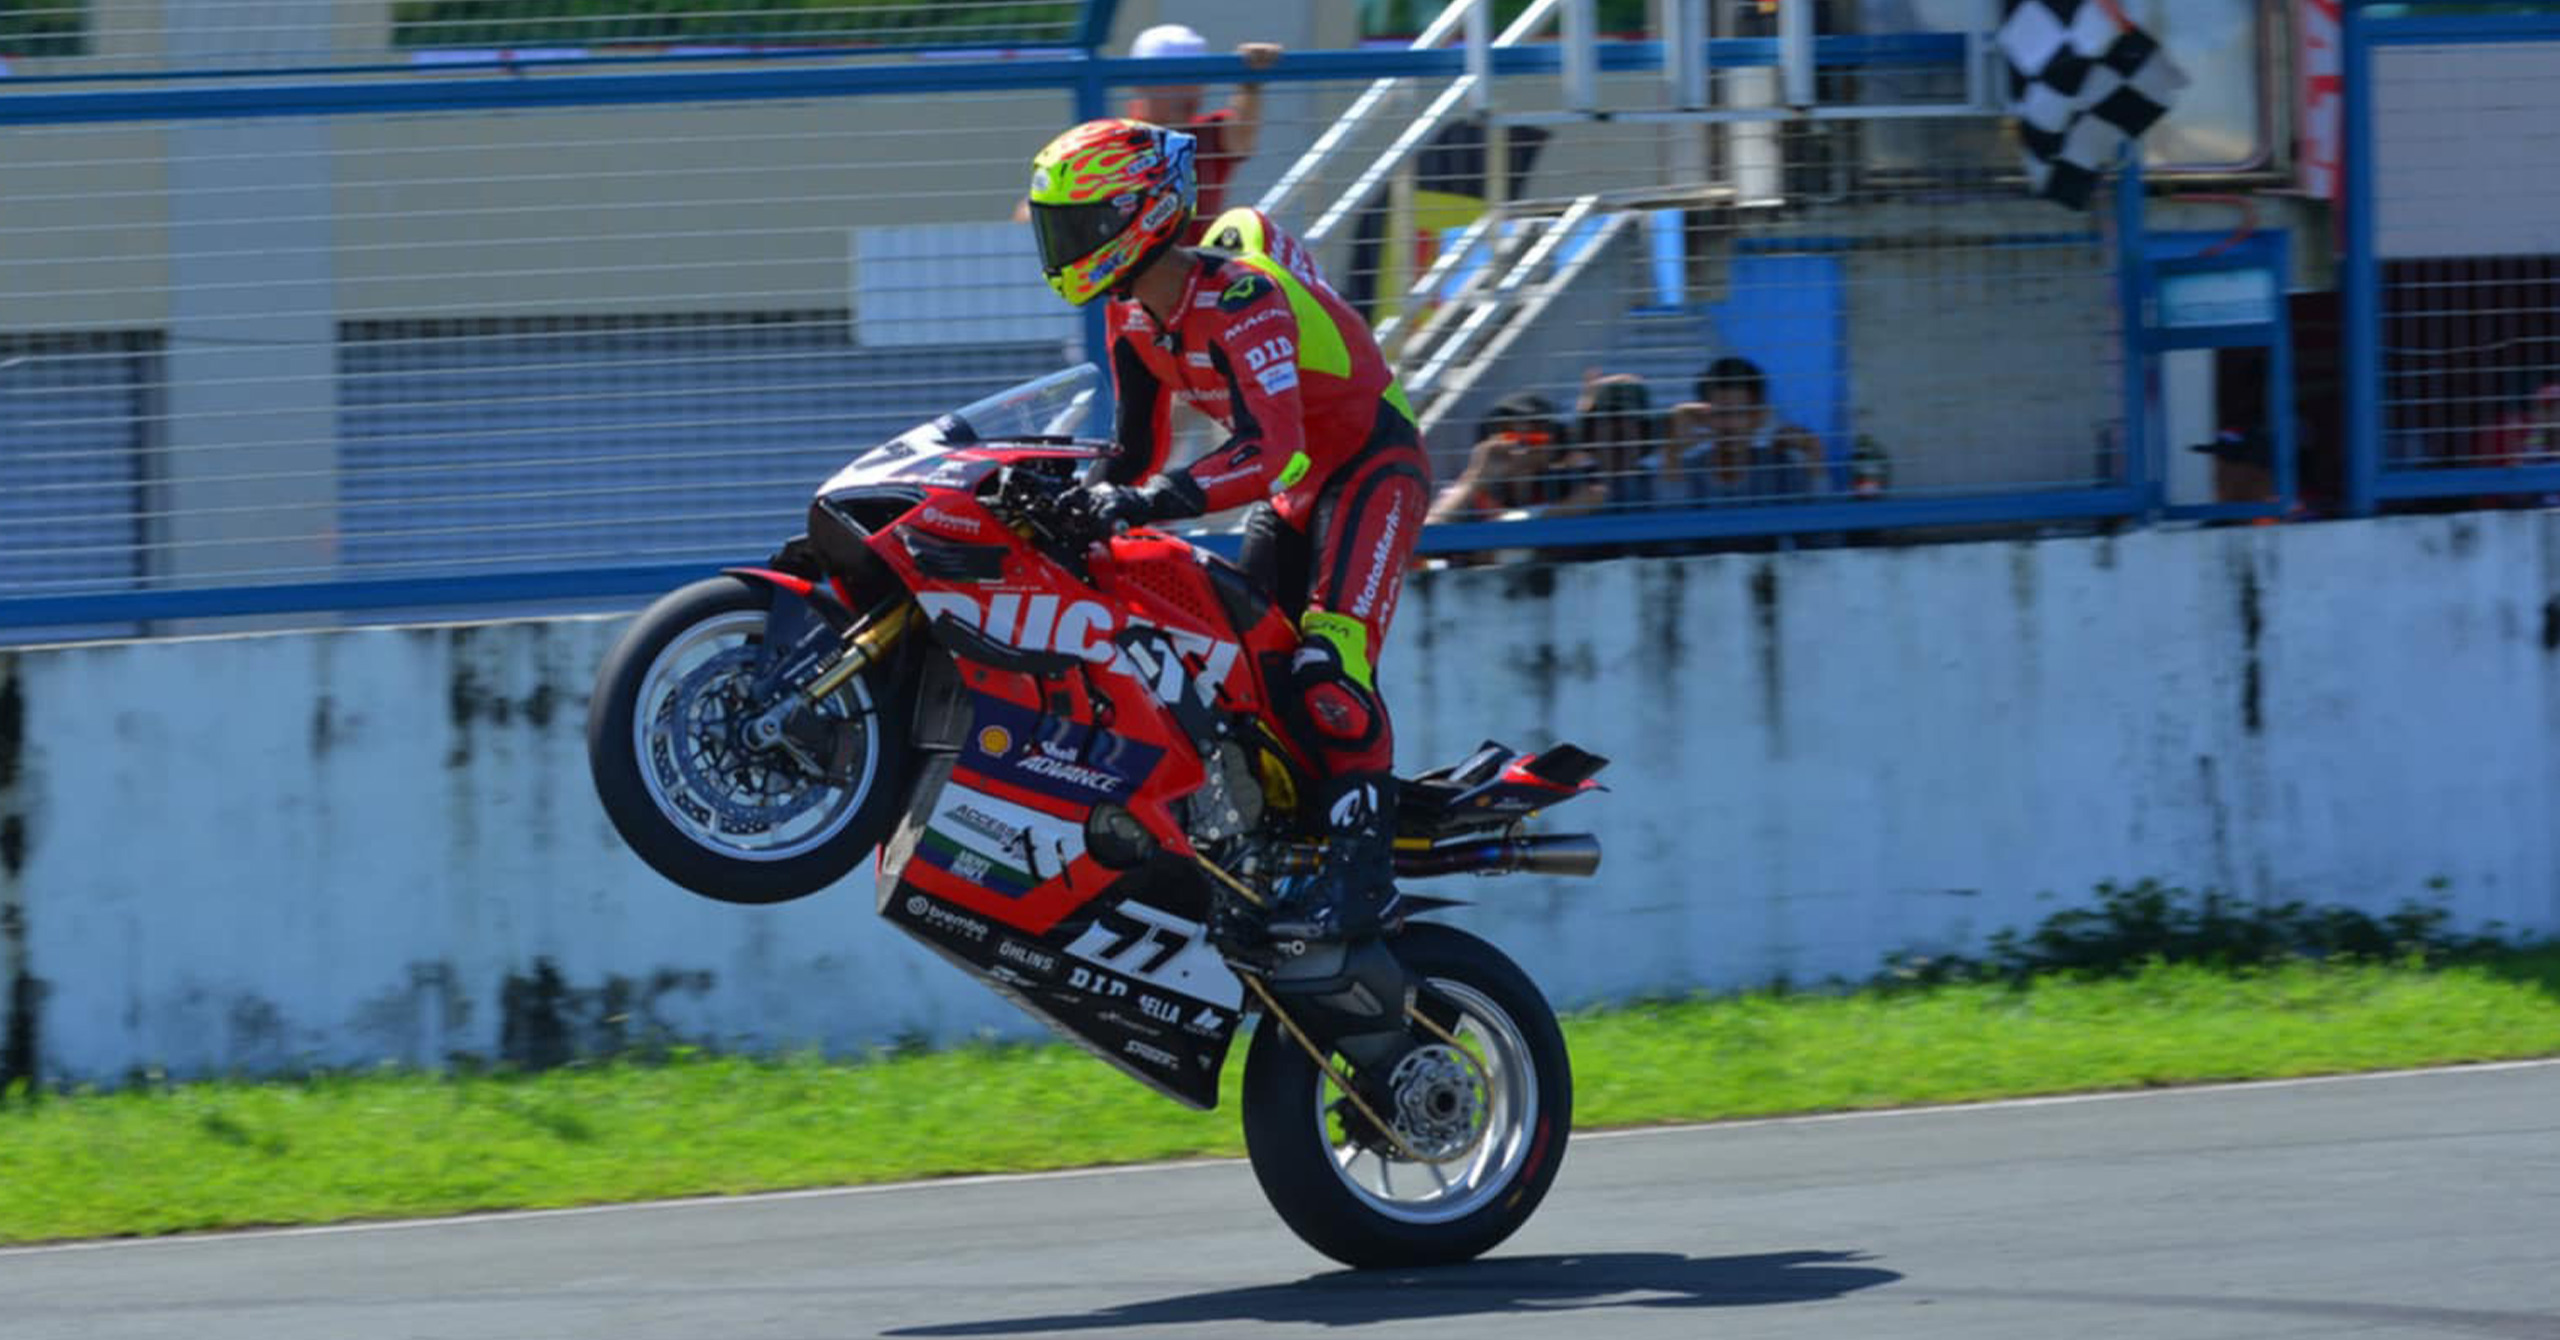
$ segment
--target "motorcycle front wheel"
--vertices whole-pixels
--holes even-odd
[[[753,743],[746,728],[790,687],[771,685],[765,635],[774,600],[796,598],[758,583],[723,574],[661,596],[635,619],[602,662],[588,716],[588,756],[598,797],[622,840],[654,871],[692,892],[722,902],[759,905],[788,901],[819,891],[847,875],[887,837],[900,812],[908,763],[908,710],[881,667],[856,677],[796,726],[791,747]]]
[[[1241,1117],[1251,1166],[1276,1213],[1309,1246],[1354,1268],[1394,1269],[1468,1261],[1497,1245],[1525,1223],[1555,1180],[1571,1129],[1572,1083],[1564,1041],[1551,1009],[1530,979],[1493,945],[1452,927],[1415,922],[1397,936],[1391,946],[1415,977],[1426,983],[1418,1005],[1457,1045],[1415,1024],[1421,1045],[1395,1063],[1389,1076],[1352,1075],[1371,1105],[1420,1160],[1381,1137],[1286,1029],[1267,1017],[1257,1026],[1246,1060]]]

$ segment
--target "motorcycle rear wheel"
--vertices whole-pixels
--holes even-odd
[[[908,769],[909,707],[878,669],[857,677],[820,707],[829,731],[847,749],[849,771],[837,778],[817,776],[779,750],[753,748],[739,733],[744,720],[772,704],[751,693],[773,600],[795,598],[739,577],[723,575],[687,585],[660,598],[637,617],[602,662],[588,716],[588,758],[599,799],[622,840],[654,871],[694,893],[721,902],[767,906],[816,893],[850,873],[887,837],[901,811]]]
[[[1494,1248],[1528,1220],[1554,1181],[1571,1131],[1572,1086],[1568,1054],[1552,1010],[1526,974],[1491,944],[1453,927],[1415,922],[1398,935],[1391,947],[1414,975],[1426,982],[1425,1009],[1455,1009],[1455,1022],[1442,1021],[1475,1059],[1472,1067],[1426,1032],[1424,1049],[1396,1068],[1405,1083],[1381,1085],[1372,1101],[1420,1153],[1448,1155],[1435,1163],[1405,1160],[1377,1139],[1354,1139],[1354,1129],[1367,1126],[1299,1043],[1268,1017],[1257,1026],[1245,1063],[1242,1122],[1251,1165],[1271,1205],[1291,1230],[1315,1250],[1355,1268],[1394,1269],[1462,1262]],[[1464,1130],[1450,1123],[1451,1114],[1468,1115]]]

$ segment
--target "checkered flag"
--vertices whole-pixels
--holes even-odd
[[[2004,0],[2004,17],[1996,37],[2009,70],[2009,108],[2017,120],[2032,193],[2076,209],[2087,208],[2100,171],[2111,162],[2120,144],[2137,138],[2165,112],[2176,91],[2187,82],[2155,39],[2130,23],[2113,0]]]

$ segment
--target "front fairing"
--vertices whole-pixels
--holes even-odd
[[[1198,878],[1169,853],[1132,869],[1123,857],[1106,866],[1088,846],[1090,820],[1100,806],[1124,806],[1170,829],[1162,794],[1197,787],[1200,765],[1133,693],[1121,692],[1106,708],[1093,694],[1122,688],[1111,671],[1041,679],[955,658],[937,658],[927,681],[939,680],[929,736],[903,821],[881,849],[877,884],[879,914],[1047,1024],[1149,1087],[1197,1109],[1215,1106],[1223,1064],[1243,1013],[1242,987],[1208,937],[1209,913]]]

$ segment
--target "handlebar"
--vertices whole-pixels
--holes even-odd
[[[991,508],[1009,522],[1021,522],[1068,553],[1077,553],[1093,541],[1109,537],[1112,527],[1085,513],[1075,502],[1085,496],[1079,484],[1053,481],[1038,472],[1017,466],[1006,466],[999,474]]]

